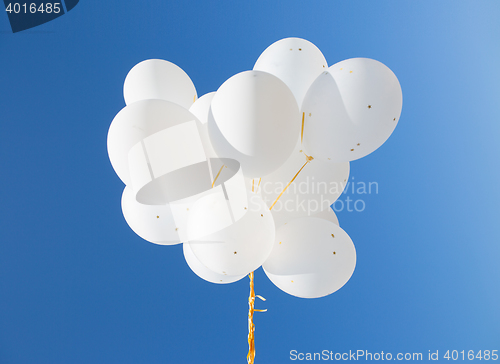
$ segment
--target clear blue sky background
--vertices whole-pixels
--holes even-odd
[[[262,51],[273,42],[290,35],[310,40],[322,50],[330,65],[344,59],[361,56],[377,59],[393,69],[402,84],[404,103],[400,123],[389,140],[378,151],[350,165],[355,181],[378,182],[379,194],[348,194],[340,197],[365,200],[365,212],[339,212],[339,221],[357,246],[358,263],[352,279],[341,290],[325,298],[310,300],[291,297],[272,285],[260,268],[256,273],[256,291],[268,300],[256,304],[269,312],[256,315],[256,363],[289,363],[289,352],[368,350],[372,352],[421,352],[454,350],[500,350],[500,173],[499,168],[500,146],[500,3],[496,1],[332,1],[82,1],[72,11],[50,23],[12,35],[6,13],[0,17],[0,363],[244,363],[246,359],[248,279],[223,287],[200,280],[185,264],[181,246],[164,247],[144,242],[128,228],[119,207],[123,186],[110,165],[106,149],[107,130],[115,114],[124,106],[122,87],[127,72],[143,59],[160,58],[175,62],[190,75],[200,95],[216,90],[230,76],[251,68]]]

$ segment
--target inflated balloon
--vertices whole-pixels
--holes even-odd
[[[150,242],[161,245],[172,245],[187,241],[187,230],[186,225],[190,210],[196,201],[197,196],[176,201],[169,204],[157,205],[148,205],[137,202],[135,198],[135,194],[131,188],[126,185],[122,197],[122,211],[126,221],[130,228],[138,235],[142,238]],[[205,194],[212,192],[208,190]]]
[[[113,120],[108,135],[108,151],[112,165],[117,173],[127,185],[130,185],[136,194],[135,199],[141,204],[160,205],[195,196],[212,188],[212,184],[222,166],[226,167],[219,178],[219,182],[224,182],[226,178],[230,178],[240,170],[239,162],[233,160],[213,158],[207,159],[199,131],[201,123],[189,111],[174,103],[162,100],[142,100],[134,103],[124,108]]]
[[[217,155],[212,146],[208,133],[208,114],[209,116],[211,102],[216,93],[212,92],[204,95],[197,99],[194,104],[190,107],[189,111],[198,118],[201,123],[201,125],[199,129],[201,138],[206,154],[208,158],[217,158]],[[255,182],[253,179],[245,178],[245,182],[248,190],[252,190],[252,186],[256,191],[259,181],[258,177]]]
[[[321,218],[311,217],[304,217],[291,221],[277,230],[274,247],[269,257],[263,265],[264,271],[271,281],[280,289],[291,295],[304,298],[316,298],[328,295],[336,291],[346,284],[354,272],[356,261],[356,253],[354,245],[346,232],[334,223]]]
[[[199,129],[202,142],[205,149],[206,156],[209,158],[216,158],[217,156],[213,148],[209,138],[208,131],[208,117],[210,109],[211,101],[215,95],[215,91],[204,95],[197,99],[194,103],[189,109],[190,112],[197,117],[197,119],[202,123]]]
[[[281,79],[290,89],[293,93],[299,106],[300,107],[307,91],[317,76],[327,68],[327,63],[325,58],[319,49],[312,43],[306,40],[299,38],[285,38],[274,43],[263,52],[258,59],[253,69],[270,73]]]
[[[193,103],[189,109],[190,112],[197,117],[201,124],[207,124],[208,120],[208,116],[211,103],[216,92],[211,92],[206,94],[205,94],[199,98]]]
[[[246,71],[233,76],[219,88],[211,103],[211,110],[208,121],[208,129],[211,142],[216,153],[220,157],[236,159],[241,163],[244,175],[249,178],[260,177],[267,175],[281,166],[292,152],[300,132],[301,122],[298,106],[292,93],[285,83],[271,74],[259,71]]]
[[[213,167],[217,165],[216,162],[220,164],[220,168],[214,170],[212,185],[203,192],[178,200],[169,203],[178,231],[180,240],[183,242],[189,241],[187,223],[194,213],[195,217],[200,212],[195,207],[198,201],[204,197],[212,195],[211,199],[222,203],[225,207],[225,212],[231,216],[231,220],[230,224],[242,218],[248,210],[244,209],[249,205],[246,183],[238,163],[232,160],[220,159],[211,159],[210,163]],[[217,231],[225,227],[215,222],[223,222],[223,216],[214,215],[203,220],[204,224],[212,218],[212,224],[205,225],[210,230],[204,230],[204,234]],[[199,232],[202,225],[196,230]],[[187,182],[188,187],[187,190],[191,190]],[[191,234],[191,240],[194,235]]]
[[[204,196],[213,195],[222,199],[227,206],[227,210],[236,221],[243,217],[249,204],[245,180],[240,169],[235,173],[231,169],[235,166],[227,165],[222,165],[219,171],[217,179],[212,187],[201,193],[163,205],[153,205],[141,204],[135,200],[136,195],[130,187],[125,187],[122,197],[122,211],[127,222],[133,231],[145,240],[162,245],[171,245],[188,241],[187,230],[187,222],[191,213],[198,211],[192,208],[198,200]]]
[[[185,243],[183,246],[183,251],[185,259],[190,269],[198,276],[206,281],[213,283],[219,284],[223,284],[232,283],[244,278],[247,274],[236,276],[232,276],[225,274],[218,274],[212,271],[202,264],[194,254],[189,244]]]
[[[194,84],[186,73],[178,66],[168,61],[157,59],[149,59],[141,62],[132,68],[125,79],[124,86],[124,98],[127,106],[137,101],[148,99],[160,99],[170,101],[178,104],[187,109],[191,106],[196,99],[196,90]]]
[[[342,193],[348,181],[350,168],[349,162],[337,163],[328,163],[315,158],[311,159],[304,153],[299,141],[294,151],[285,163],[276,171],[262,178],[259,190],[265,202],[270,206],[276,201],[271,211],[277,228],[287,222],[299,217],[314,215],[319,212],[329,209]]]
[[[222,197],[214,194],[198,199],[188,220],[188,229],[189,243],[194,253],[201,263],[211,270],[219,274],[238,275],[248,274],[258,268],[267,258],[273,246],[275,233],[275,227],[272,215],[268,207],[258,195],[251,194],[248,205],[242,208],[245,212],[244,216],[237,221],[233,218],[226,202]]]
[[[208,116],[210,109],[211,102],[216,93],[212,92],[204,95],[197,99],[194,104],[190,107],[189,111],[198,118],[201,123],[200,131],[200,135],[206,154],[208,158],[217,158],[217,155],[212,146],[209,138],[208,131]],[[247,189],[260,195],[261,194],[259,188],[260,182],[260,178],[245,178]]]
[[[195,116],[184,108],[172,102],[161,100],[141,100],[125,107],[116,115],[111,124],[108,132],[107,145],[108,153],[112,166],[119,177],[126,185],[130,185],[132,182],[129,170],[129,153],[132,147],[140,143],[146,138],[171,127],[186,123],[191,127],[191,139],[186,135],[176,135],[182,138],[177,142],[182,145],[186,139],[186,148],[182,148],[175,151],[177,153],[183,153],[185,149],[188,149],[188,156],[192,153],[196,153],[198,161],[206,158],[203,151],[203,147],[199,137],[199,133],[195,132],[196,126],[200,125]],[[181,160],[183,156],[176,154],[174,160],[177,161]],[[182,134],[180,130],[178,134]]]
[[[356,160],[369,154],[382,145],[389,137],[398,123],[402,106],[402,94],[400,85],[394,73],[385,65],[375,60],[364,58],[353,58],[338,63],[332,66],[318,77],[311,86],[304,99],[302,110],[304,118],[303,139],[303,144],[305,151],[314,157],[325,161],[342,162]]]
[[[122,195],[122,212],[127,223],[132,230],[143,239],[156,244],[163,245],[173,245],[181,242],[178,232],[178,226],[174,219],[170,205],[145,205],[138,203],[135,199],[135,195],[131,188],[126,186]]]

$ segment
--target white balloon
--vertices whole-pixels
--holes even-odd
[[[178,104],[187,109],[191,106],[196,99],[197,94],[194,84],[186,73],[178,66],[168,61],[157,59],[151,59],[140,62],[129,71],[124,83],[124,98],[127,106],[139,100],[152,99],[160,99],[170,101]]]
[[[312,217],[305,217],[296,219],[277,229],[274,247],[269,257],[263,265],[264,271],[271,281],[280,289],[291,295],[304,298],[316,298],[326,296],[340,289],[350,278],[354,272],[356,261],[356,253],[354,245],[346,232],[334,223],[320,218]]]
[[[167,128],[188,122],[194,121],[199,124],[194,115],[184,108],[172,102],[161,100],[142,100],[129,105],[124,108],[116,115],[111,124],[108,133],[107,143],[108,153],[112,166],[119,177],[127,186],[132,183],[129,171],[129,160],[128,155],[131,148],[145,139]]]
[[[246,275],[231,276],[226,274],[218,274],[212,271],[202,264],[195,255],[192,251],[190,244],[184,242],[183,247],[183,251],[185,259],[188,265],[193,272],[198,276],[206,281],[213,283],[219,284],[223,284],[232,283],[237,281],[245,277]]]
[[[215,95],[215,91],[204,95],[197,99],[194,103],[189,109],[192,114],[196,116],[201,123],[200,129],[200,135],[206,154],[208,158],[217,158],[217,154],[213,148],[208,134],[208,117],[210,109],[211,101]]]
[[[209,136],[215,151],[219,157],[233,158],[241,163],[244,175],[249,178],[265,176],[280,167],[292,152],[301,129],[301,120],[296,101],[290,89],[280,80],[271,74],[259,71],[246,71],[233,76],[219,88],[211,103],[211,110],[208,121]]]
[[[278,41],[269,46],[259,57],[253,69],[270,73],[281,79],[290,89],[293,93],[299,106],[301,105],[305,95],[310,86],[319,74],[327,68],[327,63],[325,57],[317,47],[312,43],[304,39],[298,38],[286,38]]]
[[[337,63],[318,76],[306,94],[302,107],[304,119],[303,138],[303,145],[306,151],[314,157],[325,161],[342,162],[355,160],[364,157],[378,148],[389,138],[396,126],[400,116],[402,105],[402,94],[400,85],[394,73],[385,65],[375,60],[364,58],[354,58]]]
[[[228,211],[234,219],[236,221],[242,218],[245,213],[244,207],[248,205],[248,201],[245,181],[240,168],[235,174],[230,163],[226,165],[222,165],[218,172],[218,176],[213,186],[202,192],[185,198],[161,205],[148,205],[142,204],[136,201],[136,195],[128,186],[126,189],[127,193],[128,209],[124,208],[124,213],[129,212],[125,216],[129,224],[136,233],[147,240],[154,242],[159,241],[163,244],[171,244],[188,241],[188,235],[187,222],[191,213],[197,210],[192,208],[200,198],[210,195],[221,200],[227,205]],[[212,164],[216,161],[222,162],[223,160],[211,160]],[[163,223],[156,222],[157,219],[161,219]]]
[[[113,120],[108,135],[108,151],[112,165],[122,180],[134,190],[136,199],[139,203],[151,205],[162,205],[196,196],[211,189],[213,181],[218,178],[217,184],[224,182],[240,171],[240,164],[235,160],[213,158],[207,159],[199,131],[200,123],[194,115],[177,104],[162,100],[142,100],[125,107]],[[241,185],[244,189],[244,181],[241,175]]]
[[[161,245],[173,245],[181,242],[178,232],[178,226],[174,219],[170,205],[146,205],[138,203],[135,199],[135,195],[131,188],[126,186],[122,195],[122,211],[125,219],[130,228],[138,235],[142,238],[150,242]]]
[[[194,253],[201,263],[211,270],[219,274],[238,275],[248,274],[258,268],[267,258],[273,246],[275,233],[275,227],[273,219],[268,207],[258,195],[252,194],[248,206],[243,207],[245,213],[243,217],[236,221],[232,216],[224,200],[217,197],[217,195],[212,194],[198,200],[188,221],[188,229],[189,243]]]
[[[230,160],[225,160],[211,159],[211,165],[216,165],[215,162],[222,163],[220,169],[213,169],[217,174],[214,173],[214,183],[207,190],[180,200],[169,203],[178,231],[181,242],[189,242],[187,223],[192,214],[197,215],[199,209],[194,208],[198,200],[209,195],[212,200],[223,204],[226,208],[224,212],[230,215],[232,219],[228,224],[239,220],[245,215],[246,211],[245,207],[249,205],[245,180],[240,167],[236,172],[234,168],[240,166],[237,162]],[[220,230],[225,227],[216,223],[224,223],[224,215],[214,215],[200,221],[203,223],[198,226],[196,231],[206,234]],[[212,218],[212,224],[206,224],[210,217]],[[194,235],[191,234],[191,240]],[[204,231],[202,227],[206,227]]]
[[[205,94],[199,98],[193,103],[189,109],[190,112],[197,117],[201,124],[207,124],[208,120],[208,116],[211,103],[216,93],[217,92],[212,92]]]
[[[339,163],[327,163],[317,159],[313,159],[307,164],[307,156],[303,151],[299,141],[294,151],[287,160],[279,169],[268,175],[263,177],[259,189],[265,202],[270,206],[276,201],[271,210],[277,228],[285,223],[299,217],[310,216],[329,209],[342,193],[347,183],[350,169],[349,162]]]

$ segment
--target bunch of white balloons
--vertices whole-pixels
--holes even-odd
[[[195,274],[212,283],[234,283],[261,266],[271,281],[282,290],[294,296],[309,298],[326,296],[338,290],[350,279],[356,265],[356,252],[349,235],[341,228],[330,205],[341,195],[349,177],[349,162],[365,156],[380,147],[392,133],[398,122],[402,106],[402,95],[400,85],[394,73],[381,62],[365,58],[348,59],[328,67],[324,56],[314,44],[299,38],[286,38],[272,44],[261,54],[252,70],[236,74],[223,83],[218,90],[198,98],[193,82],[182,69],[168,61],[153,59],[140,62],[128,73],[124,85],[125,106],[114,118],[108,132],[108,152],[112,166],[125,185],[122,197],[122,211],[127,223],[136,234],[152,243],[166,245],[182,243],[186,262]],[[314,212],[297,206],[311,206],[312,201],[316,207]],[[320,185],[338,187],[334,189],[313,188]]]

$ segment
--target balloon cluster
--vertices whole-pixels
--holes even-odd
[[[193,82],[182,69],[168,61],[153,59],[140,62],[128,73],[124,85],[125,106],[114,118],[108,132],[108,153],[113,168],[126,186],[122,196],[122,210],[126,221],[134,232],[147,241],[164,245],[183,243],[184,258],[192,271],[204,280],[215,283],[233,283],[261,266],[273,284],[291,295],[308,298],[322,297],[338,290],[350,279],[356,265],[356,252],[349,235],[341,228],[331,206],[343,191],[349,176],[349,162],[365,156],[380,147],[391,134],[398,122],[402,106],[401,88],[395,74],[380,62],[365,58],[348,59],[328,67],[324,56],[314,44],[300,38],[287,38],[274,43],[261,54],[252,70],[236,74],[223,83],[218,90],[198,98]]]

